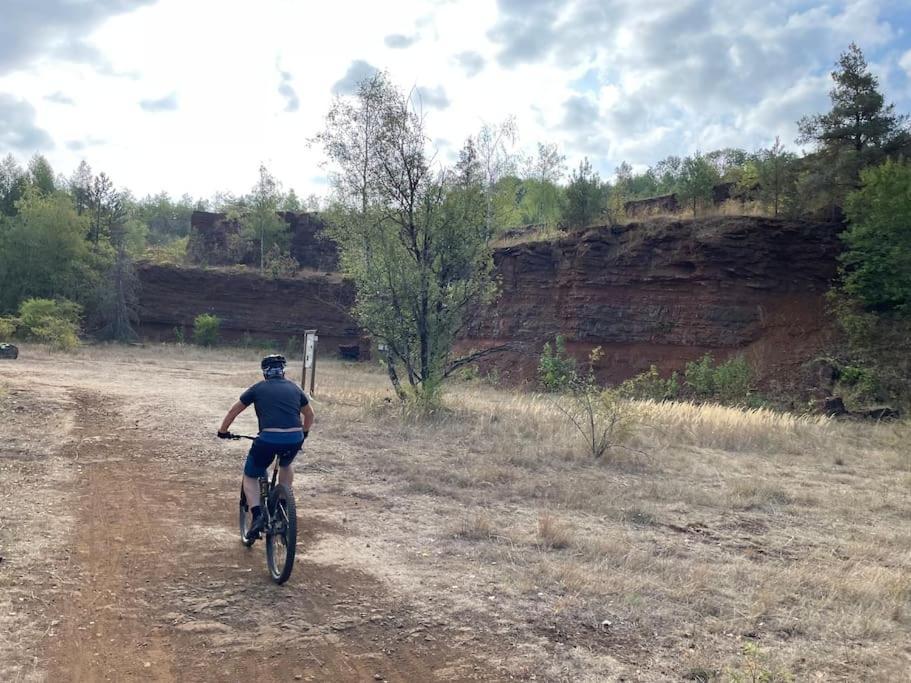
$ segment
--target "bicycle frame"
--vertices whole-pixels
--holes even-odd
[[[273,518],[268,502],[269,495],[276,485],[280,466],[278,455],[269,466],[273,466],[271,481],[265,476],[259,477],[258,481],[260,489],[260,504],[266,516],[266,530],[272,530]],[[253,441],[256,437],[246,435],[230,434],[229,438],[233,440],[245,439]]]

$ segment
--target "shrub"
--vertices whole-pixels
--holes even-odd
[[[723,403],[730,404],[744,404],[750,402],[753,377],[752,369],[743,356],[738,356],[716,367],[714,381],[718,400]]]
[[[752,393],[753,371],[743,356],[738,356],[716,366],[712,354],[705,354],[700,360],[687,363],[684,375],[686,387],[697,400],[712,400],[729,405],[741,405],[754,403],[754,397]]]
[[[700,360],[687,363],[684,375],[686,385],[695,397],[701,399],[707,399],[713,397],[715,393],[715,387],[714,360],[711,354],[706,353]]]
[[[576,373],[576,360],[566,354],[565,338],[561,335],[556,335],[554,347],[549,343],[545,343],[539,362],[538,371],[539,380],[546,391],[555,392],[564,391]]]
[[[18,333],[25,337],[49,344],[57,350],[68,351],[79,345],[78,335],[82,309],[78,304],[64,299],[58,300],[31,298],[20,303]]]
[[[619,447],[622,441],[627,435],[631,422],[631,416],[629,404],[625,402],[613,391],[606,390],[597,384],[594,374],[594,366],[602,354],[599,346],[590,353],[587,373],[581,374],[574,367],[561,383],[553,388],[562,394],[555,401],[556,406],[579,434],[585,443],[586,447],[594,458],[600,458],[612,449]]]
[[[221,319],[217,316],[213,314],[199,314],[194,321],[193,335],[194,343],[201,346],[214,346],[218,341]]]
[[[287,251],[283,251],[278,245],[274,245],[265,256],[264,263],[264,271],[267,276],[274,278],[292,278],[297,274],[300,268],[298,261],[291,256]]]
[[[17,322],[14,318],[0,318],[0,341],[7,341],[11,339],[16,332]]]
[[[652,365],[649,370],[623,382],[616,390],[618,395],[623,398],[637,400],[651,400],[657,402],[676,399],[680,392],[680,387],[677,373],[675,371],[667,380],[661,377],[656,367]]]

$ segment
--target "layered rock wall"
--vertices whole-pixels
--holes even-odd
[[[825,294],[836,271],[838,226],[768,219],[719,217],[695,221],[668,221],[595,228],[550,241],[531,242],[501,249],[494,256],[501,282],[501,295],[497,303],[475,320],[462,347],[483,347],[518,341],[524,349],[491,361],[501,375],[515,381],[533,377],[542,345],[562,333],[572,354],[583,359],[597,345],[604,353],[597,370],[605,380],[620,381],[656,365],[664,373],[684,368],[685,363],[709,352],[719,359],[744,352],[765,379],[788,383],[802,363],[814,356],[830,337],[833,328],[825,310]]]
[[[813,358],[833,334],[825,308],[825,294],[836,271],[838,246],[837,225],[746,217],[718,217],[709,219],[636,223],[620,227],[597,227],[546,241],[530,241],[495,251],[495,263],[501,290],[499,301],[477,314],[460,344],[463,350],[515,342],[519,349],[489,360],[505,381],[518,382],[533,378],[543,343],[562,333],[571,352],[581,359],[599,345],[604,353],[597,369],[604,380],[621,381],[654,365],[665,373],[683,369],[686,363],[710,352],[719,360],[744,352],[766,382],[790,384],[803,362]],[[282,340],[315,326],[330,344],[357,343],[359,336],[356,324],[346,313],[353,302],[353,289],[337,275],[312,275],[284,280],[264,278],[248,268],[225,270],[144,265],[140,268],[142,329],[145,336],[169,338],[176,326],[189,330],[197,314],[210,311],[222,317],[225,336]]]
[[[359,328],[348,313],[354,301],[353,288],[337,275],[313,275],[284,279],[263,278],[254,270],[241,268],[227,269],[164,266],[146,263],[137,267],[140,284],[140,331],[143,337],[158,340],[175,340],[178,328],[187,339],[191,337],[194,318],[201,313],[216,314],[221,320],[221,337],[228,340],[238,340],[248,336],[260,340],[271,340],[283,348],[290,338],[299,336],[307,329],[315,328],[319,330],[321,348],[334,350],[339,345],[357,344],[360,340]]]

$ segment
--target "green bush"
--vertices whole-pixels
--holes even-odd
[[[193,338],[195,344],[202,346],[213,346],[217,343],[219,335],[221,320],[219,317],[213,314],[200,314],[194,319]]]
[[[680,392],[680,387],[677,373],[675,372],[667,379],[661,378],[656,366],[652,365],[649,370],[623,382],[616,390],[620,397],[636,400],[666,401],[676,399]]]
[[[750,402],[753,378],[753,371],[743,356],[738,356],[718,366],[715,370],[715,379],[716,397],[720,402],[728,404],[745,404]]]
[[[549,343],[545,343],[539,362],[538,371],[538,378],[545,390],[551,392],[560,392],[565,390],[576,373],[576,360],[566,354],[565,338],[561,335],[557,335],[554,346]]]
[[[19,322],[13,318],[0,318],[0,341],[7,341],[11,339],[15,333]]]
[[[716,366],[712,354],[705,354],[700,360],[687,363],[684,375],[686,387],[696,400],[711,400],[730,405],[742,405],[752,403],[754,397],[752,393],[753,372],[746,359],[741,355]]]
[[[686,385],[690,392],[698,399],[707,399],[713,397],[715,393],[714,374],[714,360],[711,354],[705,354],[700,360],[687,363],[684,375]]]
[[[26,338],[49,344],[56,349],[66,351],[71,350],[79,344],[78,334],[82,308],[72,301],[31,298],[20,303],[18,334]]]

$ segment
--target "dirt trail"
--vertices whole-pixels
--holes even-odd
[[[153,438],[133,427],[116,398],[74,388],[77,409],[74,445],[64,455],[80,473],[74,484],[76,510],[68,565],[59,571],[66,576],[65,596],[45,615],[56,637],[45,650],[47,677],[49,681],[234,680],[265,676],[268,680],[369,681],[491,680],[497,677],[467,654],[449,646],[443,623],[433,623],[384,591],[383,585],[366,574],[307,561],[306,550],[318,537],[340,532],[299,513],[299,559],[290,583],[277,588],[268,579],[261,544],[245,550],[234,536],[234,499],[207,479],[206,462],[190,456],[178,461],[163,457]]]

